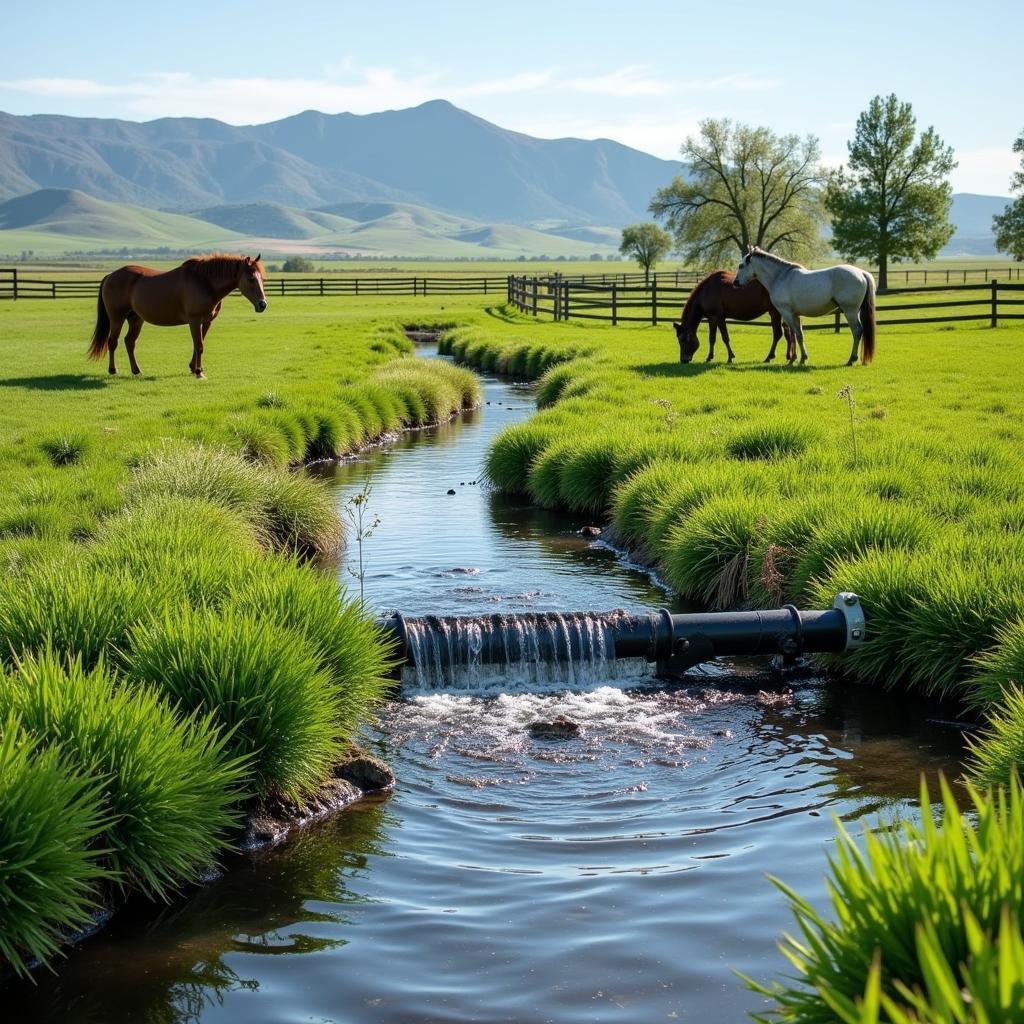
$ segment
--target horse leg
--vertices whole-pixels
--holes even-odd
[[[193,355],[189,365],[190,370],[197,379],[202,379],[204,375],[202,369],[202,357],[203,349],[204,325],[202,321],[198,319],[192,319],[189,324],[191,334],[193,342]]]
[[[708,319],[709,333],[709,350],[705,362],[711,362],[714,358],[714,351],[717,338],[717,322],[713,319]]]
[[[128,332],[125,338],[125,344],[128,357],[133,375],[138,375],[142,372],[135,356],[135,351],[136,343],[143,325],[143,319],[133,312],[128,316],[129,326]]]
[[[773,313],[770,317],[773,335],[770,349],[763,362],[769,363],[775,360],[778,342],[782,336],[783,332],[781,322],[781,318],[777,313]]]
[[[124,323],[124,317],[111,317],[111,321],[108,336],[108,373],[111,375],[117,375],[117,370],[115,360],[115,351],[117,347],[120,333]]]
[[[789,311],[780,311],[784,320],[788,325],[799,347],[801,355],[800,364],[807,362],[808,356],[804,343],[802,326],[800,322],[799,316]],[[795,359],[795,351],[793,354]]]
[[[733,362],[735,357],[731,346],[725,319],[723,318],[720,323],[720,328],[725,346],[728,353],[728,361],[729,363]]]
[[[859,307],[842,308],[845,316],[852,333],[853,339],[852,349],[850,357],[846,365],[849,366],[856,364],[858,356],[859,347],[863,332],[863,327],[860,320]]]

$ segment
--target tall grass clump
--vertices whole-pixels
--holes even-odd
[[[956,691],[970,698],[977,690],[968,680],[972,659],[979,653],[995,646],[1002,628],[1020,615],[1024,600],[1024,565],[975,564],[959,563],[947,558],[942,572],[930,580],[926,598],[910,610],[907,655],[912,664],[911,682],[927,692],[942,695]]]
[[[236,452],[245,460],[263,465],[268,465],[283,469],[293,460],[288,438],[276,424],[268,418],[253,414],[237,416],[229,425],[228,432],[233,440]]]
[[[640,544],[647,538],[652,517],[658,507],[672,492],[689,468],[679,462],[656,461],[636,471],[616,487],[612,495],[612,519],[617,538],[625,545],[632,546]]]
[[[338,732],[341,737],[348,738],[393,685],[387,677],[394,664],[391,657],[391,640],[355,602],[339,594],[336,581],[307,565],[279,559],[267,559],[253,566],[232,591],[227,605],[241,616],[262,616],[303,636],[321,666],[329,671],[338,696]]]
[[[975,784],[986,787],[1005,785],[1024,774],[1024,690],[1012,682],[1000,690],[1000,702],[991,706],[984,731],[976,738],[968,740],[969,752],[966,774]]]
[[[987,707],[998,705],[1003,699],[1004,694],[1014,686],[1024,687],[1024,618],[1016,618],[997,630],[994,645],[973,658],[967,698],[976,706]]]
[[[341,522],[329,492],[316,480],[297,474],[252,464],[223,449],[197,446],[180,448],[163,448],[147,457],[134,472],[125,493],[128,505],[151,501],[161,496],[201,500],[219,505],[238,514],[267,548],[328,554],[337,551],[342,542]]]
[[[579,450],[577,442],[569,441],[550,445],[541,452],[530,467],[527,482],[528,493],[534,502],[544,508],[557,508],[563,502],[562,479],[563,470]]]
[[[740,460],[776,460],[800,455],[819,438],[817,433],[806,424],[785,422],[777,423],[759,422],[755,425],[738,430],[726,443],[726,453],[732,458]]]
[[[16,715],[8,714],[0,719],[0,966],[6,963],[16,973],[27,977],[34,960],[49,962],[58,952],[67,934],[87,927],[98,904],[96,892],[109,873],[98,863],[103,851],[95,843],[107,824],[103,793],[98,779],[82,774],[66,762],[59,747],[42,745],[25,733]]]
[[[86,550],[87,561],[101,571],[124,570],[164,600],[172,599],[198,605],[215,603],[244,568],[262,557],[265,540],[250,525],[229,509],[202,499],[167,495],[158,495],[127,508],[124,512],[105,521],[100,541]]]
[[[132,573],[118,566],[105,571],[78,559],[36,567],[20,576],[4,580],[0,585],[0,665],[28,653],[39,652],[48,648],[79,659],[88,667],[93,667],[102,656],[124,641],[131,627],[150,611],[148,587]]]
[[[765,517],[771,514],[763,501],[746,496],[735,495],[711,499],[676,526],[669,534],[663,566],[666,579],[681,595],[701,600],[713,608],[723,608],[747,598],[748,563],[751,549],[762,531]]]
[[[1024,944],[1020,935],[1024,910],[1024,798],[1016,779],[1006,789],[986,796],[970,788],[971,814],[961,813],[950,789],[943,781],[941,823],[933,821],[927,787],[922,784],[920,823],[908,821],[864,832],[863,848],[839,825],[836,852],[829,857],[829,886],[832,902],[832,920],[825,919],[794,891],[775,881],[788,899],[802,938],[785,937],[781,949],[798,973],[793,979],[764,986],[747,980],[751,988],[774,1001],[774,1008],[753,1018],[761,1022],[799,1022],[803,1024],[857,1024],[947,1022],[959,1024],[1019,1020],[1024,1001]]]
[[[67,427],[58,433],[43,439],[40,443],[39,447],[54,467],[61,467],[78,464],[83,460],[90,450],[91,442],[89,434],[79,428]]]
[[[586,440],[577,445],[562,467],[559,480],[559,495],[562,503],[571,510],[597,515],[603,513],[610,503],[612,489],[618,478],[619,446],[612,440],[596,438]]]
[[[804,542],[799,548],[800,553],[789,583],[790,592],[800,601],[808,596],[812,582],[827,575],[833,562],[877,549],[888,551],[911,550],[927,545],[937,536],[938,530],[934,522],[917,509],[886,502],[850,501],[833,504],[830,515],[816,523]]]
[[[77,774],[99,780],[108,820],[98,841],[115,880],[125,887],[135,887],[152,896],[165,897],[185,881],[193,881],[226,847],[227,832],[238,822],[239,784],[245,773],[245,763],[227,758],[225,750],[228,741],[210,718],[193,717],[182,721],[153,688],[117,682],[102,665],[85,671],[80,658],[68,659],[47,651],[21,661],[14,675],[0,682],[0,716],[14,712],[33,739],[60,751],[67,766]]]
[[[928,599],[931,581],[943,563],[933,554],[915,555],[905,550],[873,550],[855,558],[834,563],[829,576],[818,579],[810,586],[811,602],[815,607],[829,607],[837,592],[852,591],[860,597],[867,623],[867,640],[862,646],[844,654],[838,663],[844,672],[864,682],[884,686],[909,685],[914,667],[911,657],[909,611]]]
[[[338,731],[341,716],[338,691],[330,674],[322,665],[317,649],[304,637],[266,618],[227,611],[221,613],[200,609],[181,609],[134,631],[122,661],[131,679],[153,684],[184,712],[211,716],[229,734],[229,755],[248,759],[249,771],[244,785],[262,797],[278,791],[298,800],[322,782],[339,750]]]
[[[488,451],[485,470],[488,481],[500,491],[515,494],[525,494],[530,471],[534,463],[552,440],[552,432],[540,425],[527,423],[504,428],[492,444]]]

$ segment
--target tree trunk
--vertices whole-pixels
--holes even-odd
[[[887,287],[888,256],[887,232],[883,229],[879,252],[879,266],[878,291],[884,291]]]

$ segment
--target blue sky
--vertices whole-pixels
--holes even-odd
[[[127,5],[38,0],[6,7],[0,39],[0,109],[15,114],[56,113],[146,120],[162,116],[211,116],[236,124],[266,122],[306,109],[368,113],[443,97],[501,126],[544,137],[606,137],[669,158],[703,117],[725,117],[820,138],[827,163],[841,163],[857,116],[874,94],[893,92],[913,104],[919,126],[933,125],[961,161],[952,179],[955,190],[1005,195],[1018,160],[1010,146],[1024,127],[1020,88],[1024,33],[1017,4],[838,0],[706,3],[674,2],[451,2],[197,2],[183,0]]]

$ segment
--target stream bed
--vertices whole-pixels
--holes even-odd
[[[238,862],[194,896],[160,913],[126,914],[59,964],[57,973],[5,991],[8,1019],[24,1022],[388,1022],[738,1022],[764,1001],[744,989],[734,970],[762,979],[788,971],[775,943],[792,926],[784,900],[764,876],[774,874],[821,907],[834,821],[913,812],[920,773],[960,772],[960,734],[928,722],[933,710],[921,702],[813,679],[786,680],[753,663],[711,666],[670,687],[642,677],[588,679],[486,689],[404,690],[366,731],[365,744],[392,764],[399,780],[394,793],[310,827],[279,847]],[[645,574],[577,532],[588,521],[544,512],[490,492],[481,482],[484,455],[495,432],[532,414],[532,394],[506,382],[485,378],[485,406],[446,426],[412,435],[339,466],[323,467],[343,504],[370,480],[369,507],[381,522],[364,546],[366,604],[410,615],[657,608],[667,597]],[[563,714],[581,724],[580,736],[560,739],[530,734],[529,724]],[[349,563],[336,566],[339,578],[358,591]]]

